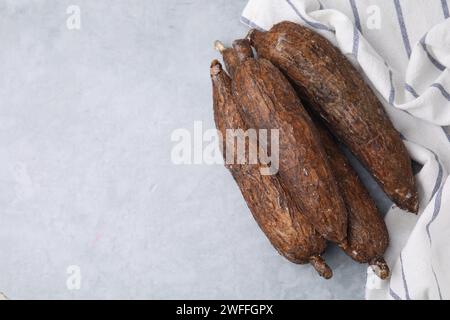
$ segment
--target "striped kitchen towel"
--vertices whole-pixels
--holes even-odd
[[[365,295],[369,299],[450,299],[450,208],[450,131],[445,127],[450,126],[450,36],[449,2],[443,0],[249,0],[242,16],[242,22],[251,27],[267,30],[277,22],[288,20],[302,24],[322,34],[338,47],[365,76],[368,82],[379,96],[395,126],[401,133],[412,158],[423,166],[417,177],[421,208],[419,217],[392,207],[385,218],[392,242],[385,257],[392,269],[392,277],[386,281],[379,280],[369,268]]]

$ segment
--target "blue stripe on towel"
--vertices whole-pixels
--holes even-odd
[[[444,98],[450,101],[450,94],[441,84],[437,83],[434,83],[429,87],[436,88],[440,91]],[[405,90],[412,94],[416,99],[417,97],[418,99],[419,95],[415,90],[413,87],[406,83],[405,86]],[[446,133],[447,135],[449,134],[447,133]]]
[[[409,294],[408,285],[406,281],[405,273],[404,272],[403,263],[402,254],[400,254],[400,259],[401,267],[402,277],[403,285],[405,292],[405,296],[406,300],[411,300],[411,298]]]
[[[426,227],[427,232],[430,242],[431,244],[432,242],[430,231],[431,224],[433,223],[438,216],[439,215],[441,206],[442,200],[443,187],[442,186],[436,196],[435,201],[434,209],[432,218],[431,219],[428,223]]]
[[[443,167],[440,161],[438,156],[435,152],[430,149],[426,148],[434,155],[436,161],[438,165],[438,173],[435,185],[433,189],[432,194],[429,201],[430,202],[434,197],[438,191],[442,183],[443,175]]]
[[[386,67],[388,68],[390,81],[390,91],[388,101],[390,105],[395,107],[394,102],[395,104],[395,98],[396,94],[393,79],[393,72],[392,70],[387,63],[388,62],[384,62]],[[411,116],[413,116],[409,111],[405,110],[399,109],[400,110],[407,114]]]
[[[353,37],[353,44],[352,53],[355,57],[356,58],[358,57],[359,45],[359,32],[356,26],[354,26],[353,29],[354,34]]]
[[[437,88],[445,98],[449,101],[450,101],[450,95],[442,85],[438,83],[434,83],[430,86],[436,88]]]
[[[445,186],[442,186],[439,191],[440,192],[436,195],[435,204],[435,205],[432,218],[426,226],[426,230],[429,238],[430,244],[431,246],[432,242],[430,231],[430,227],[431,225],[435,220],[438,216],[441,208],[442,199],[442,195],[444,187]],[[431,263],[431,266],[433,274],[437,287],[440,299],[442,300],[442,295],[438,279],[433,267]]]
[[[393,73],[391,69],[389,67],[389,72],[390,84],[391,88],[390,89],[389,100],[389,104],[392,105],[394,104],[395,98],[395,90],[393,80]]]
[[[355,25],[360,32],[362,32],[362,30],[360,18],[358,10],[356,4],[355,0],[349,0],[350,2],[350,3],[354,17],[355,23]]]
[[[427,34],[425,34],[425,35],[420,41],[420,43],[427,56],[431,62],[435,67],[441,71],[443,71],[447,68],[434,58],[434,57],[429,51],[426,44],[426,40]]]
[[[353,55],[357,58],[358,56],[359,46],[360,36],[359,38],[359,33],[361,30],[361,23],[357,7],[356,6],[355,0],[349,0],[350,2],[350,6],[351,6],[354,17],[355,25],[353,31],[354,35],[353,36],[353,47],[352,51]]]
[[[301,13],[291,1],[292,0],[286,0],[287,2],[298,16],[306,23],[312,27],[321,30],[325,30],[330,32],[335,33],[335,31],[327,26],[321,23],[317,22],[311,21],[307,19]]]
[[[392,289],[393,288],[389,288],[389,294],[396,300],[402,300],[399,295],[396,294]]]
[[[413,87],[406,83],[405,82],[405,87],[406,91],[408,91],[412,96],[413,94],[414,98],[418,98],[419,96],[419,95],[415,90]]]
[[[405,48],[408,58],[411,56],[411,47],[409,38],[407,30],[405,23],[401,6],[400,1],[401,0],[394,0],[394,3],[401,32]]]
[[[257,24],[243,16],[242,15],[240,19],[242,23],[243,23],[251,28],[256,29],[260,31],[267,31],[265,30],[257,25]]]
[[[448,127],[442,127],[442,128],[444,132],[447,137],[447,138],[450,143],[450,126],[446,126]]]
[[[322,5],[321,1],[319,1],[319,10],[323,10],[324,8],[323,3]]]
[[[433,275],[436,283],[440,299],[440,300],[444,300],[443,299],[440,287],[439,282],[437,278],[437,276],[434,270],[433,266],[431,266]]]
[[[441,2],[442,6],[445,19],[449,18],[450,17],[449,8],[446,0],[441,0]]]

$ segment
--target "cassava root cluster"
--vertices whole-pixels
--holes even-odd
[[[279,171],[273,175],[262,175],[260,169],[263,164],[227,164],[255,220],[279,253],[292,262],[300,264],[310,263],[323,278],[331,278],[332,272],[322,257],[328,241],[334,242],[355,261],[369,264],[381,279],[389,277],[389,269],[383,257],[389,242],[387,228],[372,199],[339,146],[340,141],[365,165],[387,194],[399,207],[414,213],[418,212],[418,198],[409,156],[399,134],[394,128],[379,101],[361,76],[340,51],[324,38],[305,27],[289,22],[283,22],[274,26],[269,32],[251,31],[247,38],[234,41],[231,48],[227,48],[218,40],[215,45],[222,55],[228,75],[217,60],[212,61],[210,71],[213,89],[214,119],[218,130],[225,136],[227,129],[279,129]],[[230,151],[228,144],[220,146],[224,156]],[[259,147],[248,145],[255,142],[246,139],[246,148]],[[253,53],[253,47],[257,53],[257,59]]]

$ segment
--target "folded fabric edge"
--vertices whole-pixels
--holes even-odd
[[[244,24],[245,25],[250,28],[259,30],[260,31],[266,31],[265,29],[259,26],[255,23],[249,19],[242,15],[240,18],[240,22]]]

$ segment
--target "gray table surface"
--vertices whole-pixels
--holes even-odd
[[[208,0],[134,1],[76,0],[81,12],[81,30],[70,30],[66,28],[67,8],[72,1],[0,1],[0,189],[0,291],[13,299],[151,298],[300,299],[360,299],[364,297],[366,266],[355,263],[332,245],[325,256],[334,271],[334,279],[326,281],[318,277],[311,267],[291,264],[278,255],[257,227],[229,173],[221,166],[194,165],[176,166],[171,162],[171,133],[180,127],[193,131],[194,121],[203,121],[204,129],[213,128],[209,66],[211,60],[218,57],[212,46],[214,40],[220,39],[227,43],[246,34],[247,28],[238,22],[246,1]],[[364,171],[359,170],[383,212],[390,204]],[[79,287],[70,286],[70,266],[76,266],[81,273]]]

